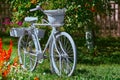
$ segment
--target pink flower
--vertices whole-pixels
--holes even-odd
[[[11,21],[10,23],[10,18],[5,18],[4,22],[3,23],[3,24],[8,25],[10,25]]]
[[[22,23],[24,22],[20,21],[17,23],[19,26],[22,26]]]

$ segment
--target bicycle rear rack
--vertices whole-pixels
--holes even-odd
[[[12,28],[10,31],[10,36],[15,37],[19,37],[23,36],[25,32],[29,31],[29,28]],[[36,31],[39,38],[43,38],[45,33],[45,30],[40,29],[36,28]]]

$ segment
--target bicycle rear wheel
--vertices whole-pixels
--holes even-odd
[[[36,36],[29,34],[27,31],[24,35],[19,38],[18,47],[18,54],[20,63],[22,66],[22,68],[28,70],[33,71],[35,68],[37,64],[37,54],[38,48],[35,37]]]
[[[57,75],[62,76],[71,76],[76,66],[76,47],[72,38],[69,34],[65,32],[61,32],[61,33],[56,35],[55,37],[55,41],[53,41],[51,48],[51,57],[52,63],[54,70],[55,71]]]

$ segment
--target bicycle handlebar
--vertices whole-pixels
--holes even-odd
[[[37,4],[36,8],[30,9],[30,12],[38,10],[41,10],[43,12],[45,11],[38,5]]]

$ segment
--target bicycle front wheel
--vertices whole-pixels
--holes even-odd
[[[24,35],[19,38],[18,45],[18,54],[20,63],[22,66],[22,68],[28,70],[33,71],[35,68],[37,64],[37,54],[38,48],[36,42],[35,36],[30,34],[29,34],[27,31]]]
[[[61,32],[61,33],[56,35],[54,40],[56,41],[53,41],[51,49],[51,57],[52,63],[54,70],[57,74],[57,75],[62,76],[62,75],[65,76],[71,76],[75,68],[76,64],[76,47],[74,42],[72,38],[69,34],[65,32]]]

